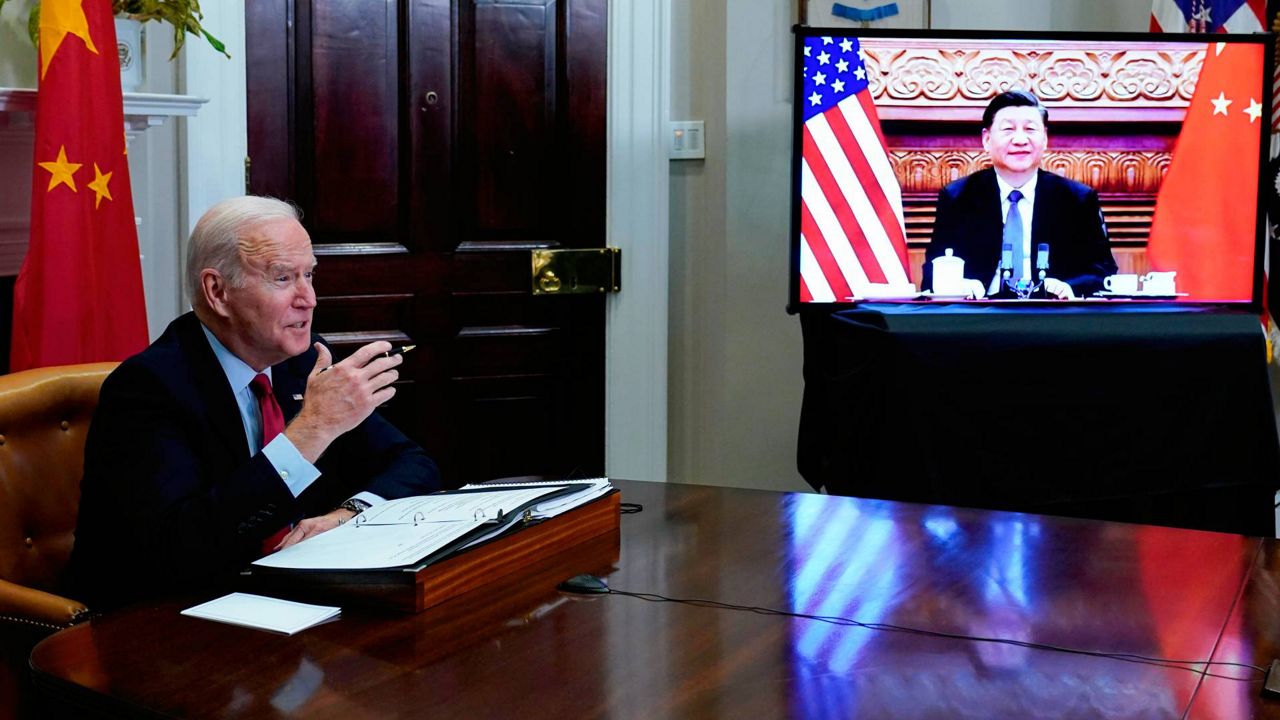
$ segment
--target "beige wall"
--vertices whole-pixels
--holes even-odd
[[[703,119],[706,124],[707,160],[671,162],[670,197],[669,480],[788,490],[807,488],[795,468],[796,436],[802,392],[802,351],[798,319],[785,314],[787,294],[791,135],[790,58],[793,0],[677,0],[672,7],[672,119]],[[1151,0],[935,0],[932,11],[935,28],[1095,30],[1146,30]]]

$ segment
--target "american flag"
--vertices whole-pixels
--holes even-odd
[[[1265,26],[1266,0],[1154,0],[1150,28],[1152,32],[1202,33],[1207,32],[1248,33],[1263,32]]]
[[[796,100],[802,104],[803,129],[801,171],[800,301],[806,302],[846,301],[870,284],[909,284],[901,193],[869,91],[864,56],[856,37],[804,37],[803,42],[803,96]]]

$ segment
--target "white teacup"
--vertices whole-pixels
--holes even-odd
[[[1138,276],[1135,274],[1116,274],[1105,278],[1103,284],[1105,289],[1110,292],[1117,294],[1128,295],[1136,294],[1138,289]]]
[[[1153,272],[1144,275],[1141,279],[1143,284],[1142,289],[1144,294],[1153,295],[1172,295],[1176,294],[1176,271]]]

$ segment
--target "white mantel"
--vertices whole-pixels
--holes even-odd
[[[178,116],[195,116],[207,99],[183,95],[173,95],[149,93],[123,93],[126,130],[135,133],[163,124],[168,118]],[[28,115],[28,119],[34,116],[38,91],[30,89],[0,87],[0,113]]]

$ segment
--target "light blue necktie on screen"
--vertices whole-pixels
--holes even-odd
[[[1023,245],[1023,224],[1018,205],[1023,196],[1020,190],[1014,189],[1009,193],[1010,207],[1005,220],[1003,231],[1003,243],[1012,245],[1012,269],[1011,280],[1015,283],[1023,277],[1023,267],[1025,255]]]

